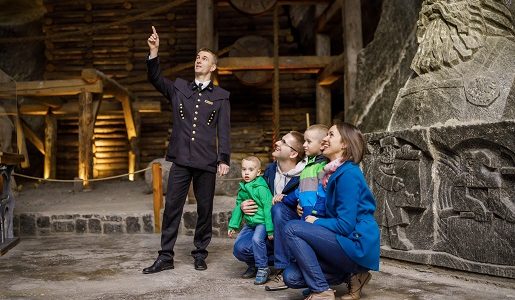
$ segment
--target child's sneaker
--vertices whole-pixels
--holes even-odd
[[[271,273],[270,268],[268,267],[264,268],[258,268],[254,284],[257,285],[261,285],[267,282]]]

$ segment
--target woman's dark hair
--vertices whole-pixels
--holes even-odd
[[[347,147],[345,152],[343,155],[343,159],[347,160],[351,160],[358,164],[362,160],[364,152],[364,139],[363,135],[359,129],[355,126],[351,124],[343,122],[339,122],[335,124],[341,136],[343,142]]]

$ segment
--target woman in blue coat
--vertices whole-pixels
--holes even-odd
[[[309,288],[310,294],[306,299],[335,299],[334,291],[328,285],[337,285],[347,281],[350,291],[340,299],[360,299],[362,287],[372,278],[368,270],[379,270],[380,235],[378,226],[374,217],[375,200],[358,165],[364,154],[364,142],[362,134],[355,126],[345,123],[341,123],[331,127],[322,144],[322,152],[330,161],[319,175],[319,196],[326,195],[326,215],[323,219],[308,215],[305,220],[294,220],[287,223],[285,228],[286,242],[295,260],[284,272],[284,283],[292,288]]]

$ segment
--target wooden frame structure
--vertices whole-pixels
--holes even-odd
[[[21,121],[22,134],[45,156],[44,167],[44,178],[55,178],[56,168],[57,117],[68,115],[78,115],[79,123],[78,145],[79,155],[78,177],[83,180],[83,185],[88,187],[92,172],[92,148],[94,124],[99,112],[113,112],[121,110],[111,103],[102,105],[102,98],[114,98],[120,103],[125,122],[130,149],[128,155],[128,173],[134,173],[139,158],[138,139],[138,126],[135,121],[138,112],[160,112],[160,102],[139,102],[134,94],[114,80],[97,70],[93,69],[82,69],[81,78],[75,79],[21,82],[17,82],[17,96],[40,96],[37,104],[24,104],[20,106],[19,111],[20,115],[36,115],[45,116],[45,136],[42,140],[33,132],[28,125]],[[54,98],[42,98],[46,96],[78,96],[78,101],[62,103]],[[21,147],[25,159],[28,163],[27,147]],[[135,175],[131,174],[128,179],[133,180]]]
[[[331,93],[330,86],[336,82],[340,77],[344,76],[344,110],[345,120],[349,119],[348,112],[349,107],[355,102],[355,98],[357,67],[357,56],[363,45],[362,35],[361,6],[360,0],[334,0],[320,1],[298,0],[278,0],[274,9],[274,57],[255,57],[221,58],[218,65],[219,75],[226,75],[238,70],[274,70],[273,95],[273,112],[274,136],[279,130],[279,82],[278,78],[279,72],[302,73],[313,73],[318,74],[316,89],[316,116],[317,122],[329,125],[332,123],[331,114]],[[316,56],[279,57],[278,50],[278,35],[279,27],[277,10],[280,5],[291,5],[294,4],[315,4],[317,18],[315,23],[316,41]],[[208,0],[204,1],[197,1],[197,48],[206,47],[217,49],[216,33],[214,31],[214,23],[215,5],[230,5],[228,0]],[[342,21],[344,52],[336,56],[330,56],[331,42],[327,32],[329,28],[328,24],[339,16]]]

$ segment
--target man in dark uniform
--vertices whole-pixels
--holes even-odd
[[[197,200],[197,209],[198,217],[195,231],[194,242],[195,249],[191,253],[194,259],[194,266],[196,270],[204,270],[208,268],[205,259],[208,254],[207,247],[212,237],[212,213],[216,174],[222,176],[228,173],[230,158],[230,113],[229,92],[213,84],[211,80],[211,74],[216,69],[217,57],[211,50],[203,48],[197,54],[195,62],[195,79],[192,83],[179,78],[173,81],[161,76],[158,53],[159,43],[159,37],[153,25],[153,33],[148,39],[150,54],[147,61],[148,77],[153,86],[168,99],[172,107],[173,119],[173,128],[166,156],[167,160],[173,162],[169,176],[163,220],[162,224],[161,247],[158,257],[152,266],[142,270],[144,274],[154,273],[173,268],[174,246],[176,241],[183,208],[190,184],[192,180],[194,193]]]

